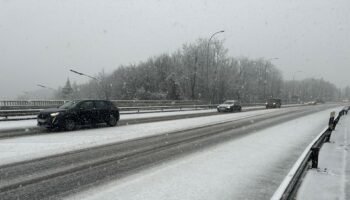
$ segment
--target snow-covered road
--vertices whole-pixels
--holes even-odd
[[[261,114],[263,114],[283,111],[279,109],[273,109],[269,110],[263,110],[247,112],[227,114],[193,118],[160,122],[149,123],[117,127],[107,127],[95,129],[79,130],[71,132],[60,132],[48,134],[5,139],[0,141],[0,165],[47,156],[93,146],[128,140],[142,137],[180,130],[226,121],[254,116]],[[288,108],[291,109],[298,109],[296,108]]]
[[[81,193],[68,197],[70,199],[121,199],[125,200],[132,199],[187,199],[191,200],[218,199],[269,199],[272,195],[291,167],[298,158],[305,148],[322,129],[327,125],[329,113],[334,110],[340,110],[341,108],[330,109],[303,117],[268,128],[205,150],[184,157],[138,173],[123,179],[111,182]]]

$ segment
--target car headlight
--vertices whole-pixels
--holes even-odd
[[[273,103],[274,106],[276,103]]]
[[[59,113],[59,112],[55,112],[57,113],[51,113],[50,115],[51,117],[55,117],[60,114]]]

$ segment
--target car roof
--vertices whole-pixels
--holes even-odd
[[[81,100],[73,100],[71,101],[77,102],[90,101],[100,101],[111,102],[108,100],[103,100],[89,99],[85,99]]]

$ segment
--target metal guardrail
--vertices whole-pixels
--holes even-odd
[[[111,100],[116,106],[121,107],[126,107],[149,106],[165,106],[186,105],[196,105],[207,104],[209,103],[197,100]],[[23,101],[4,100],[0,101],[0,110],[23,109],[25,108],[30,109],[39,109],[51,107],[55,107],[60,106],[67,102],[67,100],[39,100]]]
[[[338,115],[333,118],[331,116],[328,127],[325,128],[308,146],[303,153],[299,158],[290,171],[272,197],[271,200],[288,200],[295,199],[298,189],[308,169],[313,168],[318,168],[318,158],[319,152],[322,146],[325,142],[329,142],[330,137],[332,132],[335,128],[341,116],[348,112],[349,108],[341,110]]]
[[[120,112],[131,113],[136,113],[155,112],[176,111],[188,110],[205,109],[211,109],[216,108],[217,105],[209,104],[211,105],[192,105],[172,106],[150,106],[130,107],[119,107]],[[7,117],[19,116],[23,116],[36,115],[43,109],[23,109],[21,110],[0,110],[0,117],[9,118]]]
[[[12,108],[31,107],[49,107],[62,105],[66,102],[68,101],[64,100],[44,100],[26,101],[17,101],[7,100],[5,101],[0,101],[0,109]]]
[[[160,106],[140,106],[122,107],[118,107],[120,111],[126,113],[130,114],[135,113],[135,114],[140,113],[161,112],[176,111],[190,110],[205,109],[214,109],[216,108],[218,104],[212,104],[194,105],[182,104],[182,105]],[[5,118],[6,121],[8,117],[11,117],[36,115],[44,108],[38,109],[25,109],[21,108],[23,109],[10,109],[12,110],[6,109],[0,110],[0,117]],[[260,103],[255,103],[253,104],[242,104],[243,107],[259,106],[263,106],[266,104]],[[290,105],[285,105],[285,107],[298,106],[303,106],[301,105],[296,104],[292,104]],[[32,119],[33,117],[32,118],[28,118],[28,119]],[[0,121],[4,121],[2,120],[0,119]]]
[[[111,100],[116,106],[121,107],[135,107],[158,106],[170,106],[199,105],[206,105],[211,103],[199,100]],[[0,110],[4,110],[25,109],[41,109],[60,106],[67,102],[67,100],[38,100],[22,101],[4,100],[0,100]],[[264,105],[264,103],[242,103],[242,106],[250,105],[248,106],[257,105]]]

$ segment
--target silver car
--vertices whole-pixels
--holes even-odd
[[[218,106],[217,107],[217,111],[220,112],[232,112],[236,111],[240,112],[242,109],[240,102],[237,100],[228,100]]]

